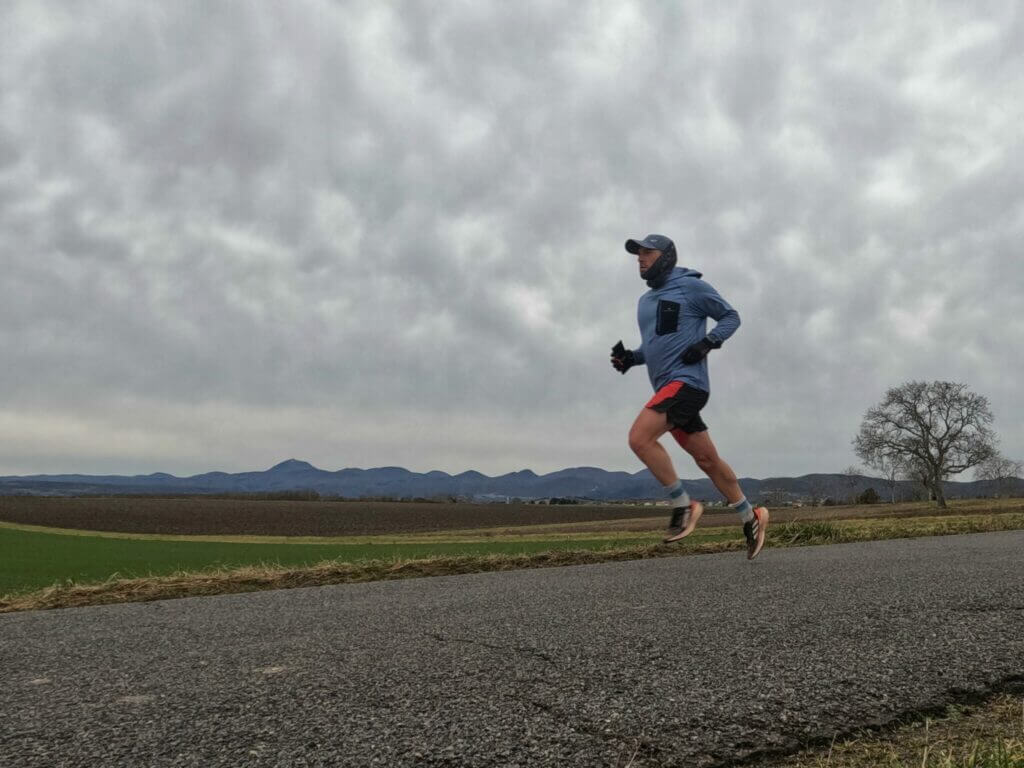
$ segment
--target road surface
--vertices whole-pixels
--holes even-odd
[[[436,578],[5,615],[0,620],[0,766],[635,766],[722,766],[764,751],[789,749],[801,743],[1024,681],[1024,531],[766,551],[753,563],[738,553]]]

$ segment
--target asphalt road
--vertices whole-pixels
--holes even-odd
[[[1024,532],[1014,532],[768,551],[751,564],[739,553],[541,570],[448,577],[0,616],[0,766],[627,766],[712,766],[870,724],[1024,680]]]

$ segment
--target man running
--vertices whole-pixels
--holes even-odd
[[[626,350],[620,341],[612,350],[611,364],[623,374],[634,365],[646,364],[654,395],[637,417],[629,433],[629,446],[665,488],[673,508],[666,543],[680,540],[692,532],[704,510],[702,503],[690,500],[659,437],[669,431],[740,516],[747,543],[747,558],[754,559],[763,547],[769,514],[765,507],[753,508],[742,492],[732,469],[718,454],[699,413],[709,399],[709,381],[706,357],[710,351],[721,347],[740,325],[739,315],[697,271],[676,266],[677,255],[673,240],[653,233],[642,240],[627,239],[625,250],[638,256],[640,275],[651,289],[641,296],[637,307],[642,346],[634,350]],[[708,317],[717,321],[711,332],[705,331]]]

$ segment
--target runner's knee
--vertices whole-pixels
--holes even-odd
[[[706,473],[707,473],[715,467],[717,463],[717,458],[705,452],[699,452],[697,453],[691,454],[695,462],[700,469]]]
[[[634,426],[630,431],[628,438],[629,446],[634,453],[641,454],[654,440],[643,431]]]
[[[700,469],[706,473],[710,470],[714,469],[718,463],[719,459],[717,452],[706,440],[692,440],[686,449]]]

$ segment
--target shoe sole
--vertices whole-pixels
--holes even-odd
[[[689,524],[678,533],[664,538],[662,543],[670,543],[678,541],[692,533],[703,512],[703,505],[699,502],[695,502],[691,507],[690,519]]]
[[[748,554],[747,559],[751,560],[757,557],[764,545],[766,531],[769,520],[769,512],[767,508],[763,507],[757,507],[754,511],[758,518],[758,534],[754,549],[752,551],[748,549]]]

